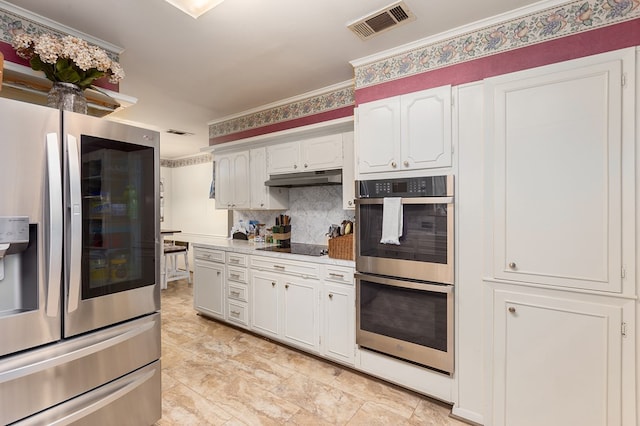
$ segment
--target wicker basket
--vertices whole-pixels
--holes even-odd
[[[339,237],[335,237],[328,240],[328,256],[331,258],[349,260],[354,260],[354,234],[350,233]]]

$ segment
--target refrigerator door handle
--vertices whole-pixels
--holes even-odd
[[[60,301],[60,286],[62,263],[63,231],[62,181],[61,170],[60,152],[57,133],[48,133],[46,137],[47,169],[49,201],[49,228],[47,292],[46,315],[50,317],[57,317]]]
[[[81,192],[80,169],[79,151],[78,142],[75,136],[68,134],[67,135],[69,182],[69,246],[68,253],[69,257],[68,288],[68,304],[67,309],[68,313],[74,312],[78,308],[80,295],[81,277],[81,255],[82,233],[82,215]]]

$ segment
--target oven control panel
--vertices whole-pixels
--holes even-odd
[[[426,177],[405,178],[376,180],[358,181],[357,188],[357,198],[363,198],[404,197],[402,198],[421,197],[440,197],[452,195],[452,176],[430,176]]]

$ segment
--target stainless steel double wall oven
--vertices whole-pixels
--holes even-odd
[[[413,362],[449,374],[453,372],[453,338],[454,230],[454,187],[453,176],[431,176],[427,177],[356,181],[356,219],[357,225],[356,260],[357,322],[356,339],[359,346]],[[402,231],[397,244],[381,243],[382,230],[385,213],[385,198],[400,198],[400,218]]]

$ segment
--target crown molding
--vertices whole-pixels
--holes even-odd
[[[89,43],[100,47],[105,50],[117,55],[124,53],[124,48],[105,41],[62,24],[7,2],[3,0],[0,0],[0,11],[4,11],[12,14],[19,18],[22,18],[40,26],[44,27],[58,33],[70,35],[83,39]]]

